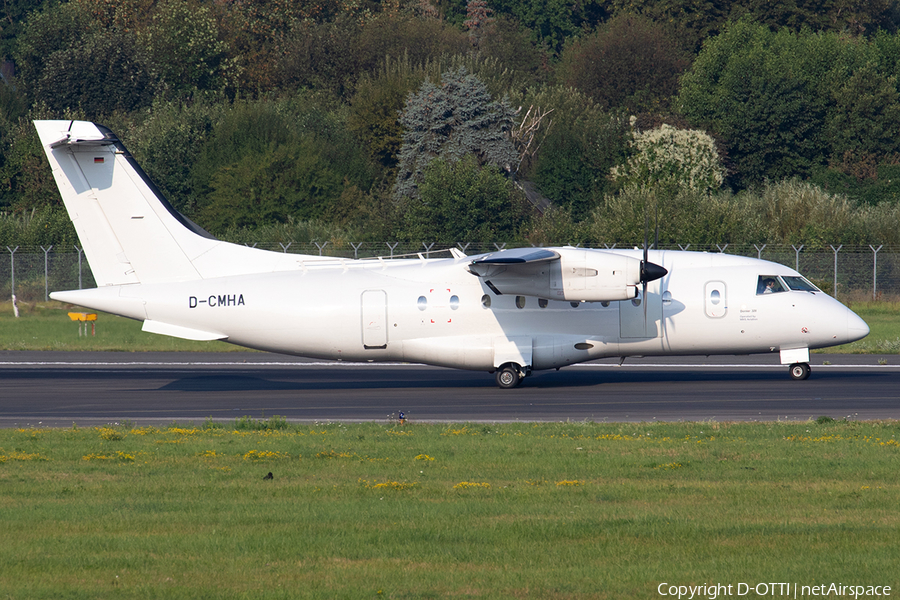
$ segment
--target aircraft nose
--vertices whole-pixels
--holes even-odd
[[[848,308],[847,311],[847,325],[848,341],[851,342],[864,338],[871,331],[865,321]]]

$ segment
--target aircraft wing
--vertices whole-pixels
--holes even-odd
[[[516,264],[544,262],[560,258],[560,254],[556,251],[542,248],[517,248],[515,249],[503,250],[486,255],[473,261],[470,265],[476,269],[482,268],[478,265],[511,264]]]

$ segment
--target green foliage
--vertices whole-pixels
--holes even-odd
[[[399,118],[405,99],[411,91],[419,86],[425,77],[424,67],[415,68],[407,56],[394,60],[389,56],[385,57],[383,64],[376,75],[364,75],[356,87],[356,91],[350,101],[351,105],[348,121],[348,128],[364,142],[371,158],[392,173],[396,165],[402,142],[403,130]]]
[[[763,26],[741,21],[707,43],[683,81],[679,99],[681,110],[694,124],[703,126],[723,139],[734,169],[733,181],[740,186],[820,172],[827,164],[859,179],[875,178],[879,164],[894,164],[900,156],[900,95],[897,88],[900,47],[893,36],[879,35],[870,43],[864,39],[849,40],[836,34],[773,32]]]
[[[218,26],[209,7],[184,2],[180,0],[168,0],[158,4],[154,12],[149,26],[139,31],[140,38],[158,69],[161,79],[175,91],[206,90],[217,90],[234,84],[237,76],[236,60],[228,57],[228,45],[219,38]]]
[[[609,16],[608,3],[597,0],[587,0],[575,3],[564,0],[536,0],[529,2],[522,2],[518,0],[491,0],[490,7],[496,17],[506,16],[514,18],[530,31],[534,41],[556,52],[560,51],[565,41],[586,29],[591,29]],[[467,0],[445,0],[441,5],[447,7],[446,17],[459,26],[467,16]]]
[[[862,239],[862,232],[874,223],[868,222],[879,213],[882,218],[892,212],[886,206],[872,211],[860,211],[844,196],[829,193],[812,184],[794,179],[766,185],[758,190],[750,190],[739,196],[746,210],[750,211],[754,224],[762,234],[758,239],[771,243],[786,244],[803,243],[811,247],[821,247],[836,243],[864,243],[872,240]]]
[[[274,431],[287,429],[289,425],[285,417],[276,415],[266,420],[258,420],[246,415],[235,420],[232,426],[234,431]]]
[[[605,112],[583,93],[571,88],[556,86],[530,90],[521,103],[554,111],[548,115],[539,151],[521,177],[535,181],[543,194],[558,206],[568,209],[575,220],[585,219],[596,199],[614,188],[612,181],[607,175],[612,167],[624,161],[628,136],[628,122],[622,115]]]
[[[509,133],[513,125],[513,111],[507,101],[493,101],[486,87],[477,77],[463,67],[443,73],[440,86],[427,80],[416,93],[409,95],[400,122],[404,129],[403,142],[399,157],[399,169],[394,194],[397,199],[419,197],[419,185],[426,167],[436,157],[452,163],[470,154],[474,155],[479,165],[492,165],[508,171],[515,170],[516,154]]]
[[[527,242],[536,246],[547,246],[563,244],[576,245],[580,243],[597,244],[597,240],[591,239],[587,230],[586,222],[574,220],[568,209],[552,206],[541,215],[535,217],[525,235]]]
[[[33,85],[41,78],[45,61],[56,52],[75,47],[92,28],[92,21],[89,13],[77,2],[65,2],[30,14],[22,26],[22,30],[17,38],[14,56],[20,79],[26,85]]]
[[[831,90],[834,103],[827,113],[825,131],[830,147],[833,162],[839,160],[845,165],[843,170],[852,172],[854,166],[888,157],[900,157],[900,95],[897,88],[897,75],[889,76],[870,62],[858,68],[837,70],[834,76],[836,81]]]
[[[705,45],[690,71],[683,78],[678,101],[685,116],[695,125],[722,136],[728,148],[728,155],[735,165],[734,180],[741,187],[765,179],[780,179],[796,175],[805,176],[827,160],[827,146],[823,137],[827,101],[821,86],[840,51],[839,39],[833,35],[816,36],[808,32],[797,35],[785,30],[775,33],[763,26],[740,21]]]
[[[46,103],[49,108],[59,112],[72,108],[80,109],[92,119],[116,111],[131,111],[149,105],[161,88],[156,66],[132,34],[123,31],[97,32],[85,38],[76,46],[55,52],[47,57],[41,76],[35,83],[33,90],[35,98]]]
[[[495,167],[489,165],[479,166],[473,155],[458,161],[434,159],[425,170],[422,182],[419,186],[420,200],[409,200],[403,210],[404,228],[400,234],[409,240],[435,242],[445,245],[470,242],[485,244],[520,239],[520,230],[527,223],[528,211],[525,200],[509,180]]]
[[[148,51],[129,28],[116,26],[117,17],[110,17],[112,24],[103,23],[102,14],[93,13],[90,2],[71,2],[48,6],[43,12],[33,13],[25,24],[16,55],[23,87],[34,100],[59,113],[68,109],[79,109],[94,118],[117,110],[130,111],[148,105],[162,89],[157,67]]]
[[[849,167],[844,164],[815,171],[809,179],[810,182],[831,193],[845,195],[856,204],[871,205],[877,205],[881,203],[900,204],[900,165],[894,164],[873,165],[873,161],[857,163]]]
[[[740,199],[728,193],[711,194],[687,188],[637,188],[631,187],[613,195],[607,195],[586,222],[589,239],[599,242],[638,245],[643,243],[648,221],[653,231],[649,232],[651,238],[655,237],[656,222],[659,228],[659,240],[661,244],[679,244],[710,245],[724,241],[735,242],[757,241],[759,232],[748,225],[747,213],[741,207]]]
[[[680,31],[679,36],[691,47],[699,49],[704,40],[721,32],[732,21],[747,18],[765,25],[774,30],[786,28],[796,31],[806,28],[813,31],[856,34],[876,32],[880,30],[897,31],[896,3],[892,0],[874,0],[862,2],[841,0],[797,0],[789,2],[772,2],[764,0],[610,0],[610,10],[617,14],[626,13],[642,15],[659,23],[671,23]]]
[[[37,118],[43,114],[37,110],[29,114],[30,119],[22,119],[6,125],[2,141],[2,154],[3,158],[0,162],[0,210],[15,212],[29,211],[36,208],[55,207],[62,209],[59,192],[42,150],[35,130],[31,122],[31,118]]]
[[[367,241],[372,232],[368,229],[357,229],[341,227],[330,221],[317,220],[299,221],[289,215],[285,222],[269,222],[253,228],[231,228],[221,232],[221,239],[240,244],[252,245],[256,244],[261,247],[278,248],[280,243],[285,246],[289,244],[305,244],[329,242],[328,250],[349,248],[349,241]],[[382,241],[377,236],[375,241]]]
[[[277,89],[306,88],[327,90],[342,96],[359,74],[361,57],[357,50],[361,29],[359,23],[349,19],[341,19],[335,22],[308,22],[298,25],[284,42],[284,52],[273,60],[272,87]]]
[[[707,193],[718,189],[722,184],[725,173],[712,138],[702,131],[677,129],[669,125],[664,124],[658,128],[642,132],[634,129],[630,158],[622,165],[613,167],[611,176],[619,185],[632,188],[682,188]]]
[[[0,7],[0,62],[13,56],[18,38],[21,34],[23,26],[30,12],[37,10],[44,4],[44,0],[20,0],[13,2],[4,2]]]
[[[58,208],[45,207],[40,210],[32,210],[27,212],[15,213],[0,212],[0,248],[20,246],[34,248],[41,246],[47,247],[52,246],[69,250],[80,243],[68,215],[64,209]]]
[[[197,214],[199,222],[214,231],[234,228],[258,226],[273,220],[284,222],[289,215],[300,220],[323,216],[329,204],[338,200],[348,186],[368,191],[373,182],[373,171],[357,141],[345,128],[345,115],[330,111],[312,95],[282,101],[237,102],[216,121],[199,151],[191,172],[191,189],[198,199]]]
[[[535,42],[531,37],[529,31],[518,22],[502,14],[492,25],[489,31],[482,35],[479,49],[482,57],[494,59],[511,73],[516,73],[526,78],[526,85],[535,85],[546,81],[553,72],[549,64],[549,53],[546,47]]]
[[[600,107],[606,110],[621,107],[633,114],[647,112],[661,112],[667,109],[670,98],[676,94],[679,76],[690,66],[689,58],[664,27],[644,18],[631,15],[620,15],[604,23],[593,33],[578,39],[564,48],[557,76],[567,85],[577,88],[594,99]]]
[[[209,182],[210,191],[199,215],[200,221],[214,233],[230,227],[256,226],[269,222],[286,220],[289,215],[303,219],[320,216],[323,210],[321,203],[340,195],[341,179],[318,152],[314,139],[305,139],[298,144],[280,145],[257,152],[247,153],[234,162],[215,170]]]
[[[405,57],[412,65],[421,65],[464,54],[471,48],[466,36],[459,28],[453,27],[438,19],[421,19],[403,15],[393,16],[384,15],[368,23],[362,28],[355,51],[358,56],[360,73],[369,73],[381,68],[384,57]]]

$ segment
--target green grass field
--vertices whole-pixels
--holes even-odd
[[[802,585],[838,584],[900,587],[899,424],[895,422],[720,423],[431,425],[390,423],[290,425],[275,416],[266,423],[245,419],[233,423],[134,428],[124,425],[84,429],[0,429],[0,597],[13,599],[74,598],[658,598],[657,586],[786,582]]]
[[[20,304],[20,318],[14,318],[11,302],[0,303],[0,350],[79,350],[102,351],[237,351],[245,349],[221,342],[195,342],[141,332],[141,322],[100,313],[95,328],[96,336],[79,336],[79,326],[67,317],[67,311],[82,311],[53,301],[45,303]],[[825,350],[828,352],[890,354],[900,353],[900,302],[856,302],[851,306],[870,326],[871,334],[861,341]]]

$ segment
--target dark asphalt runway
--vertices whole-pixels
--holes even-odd
[[[693,420],[801,420],[826,415],[836,418],[867,419],[900,418],[900,356],[846,355],[812,355],[812,378],[802,382],[793,381],[774,355],[747,357],[678,357],[630,359],[621,368],[616,360],[602,361],[534,374],[513,391],[496,388],[492,374],[410,365],[329,363],[262,353],[112,353],[0,352],[0,427],[93,425],[129,419],[137,424],[228,420],[247,415],[260,419],[278,415],[301,421],[384,420],[401,410],[413,421],[548,421],[571,420],[616,421]]]

